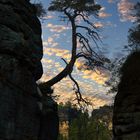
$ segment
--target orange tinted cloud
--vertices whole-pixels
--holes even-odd
[[[102,85],[98,85],[93,82],[88,82],[89,80],[86,82],[86,81],[83,77],[83,80],[77,79],[76,79],[79,84],[83,98],[88,98],[86,99],[90,100],[93,105],[94,108],[98,108],[99,106],[103,106],[103,105],[111,103],[111,99],[110,96],[105,94],[106,90]],[[58,100],[58,102],[63,102],[72,101],[76,98],[75,94],[73,90],[73,82],[67,77],[66,77],[58,83],[54,85],[54,95],[58,95],[60,96]],[[47,70],[42,77],[41,81],[47,81],[53,77],[58,74],[58,70],[57,72],[53,72],[52,69],[53,66],[53,69],[57,69],[57,70],[61,69],[62,70],[61,64],[57,62],[53,62],[50,60],[42,60],[44,61],[48,64],[52,63],[51,62],[53,63],[50,69],[51,70]],[[102,84],[102,82],[99,82],[99,80],[94,73],[94,78],[92,77],[94,72],[92,71],[83,71],[81,77],[82,79],[82,75],[88,76],[88,78],[94,81],[98,82]],[[75,72],[74,71],[73,76],[80,74]],[[46,65],[48,66],[50,65]]]
[[[104,12],[100,12],[99,15],[100,18],[104,18],[109,17],[112,15]]]
[[[83,78],[86,79],[90,79],[98,83],[99,84],[103,85],[105,82],[106,81],[108,80],[108,75],[104,73],[102,73],[98,71],[97,72],[89,70],[85,70],[84,72],[83,70],[83,75],[84,73]]]
[[[133,3],[128,0],[121,0],[118,4],[118,10],[120,13],[120,17],[122,22],[127,21],[129,21],[134,22],[136,19],[137,18],[131,15],[132,11],[131,11],[134,7],[134,3]]]
[[[94,25],[96,26],[94,27],[100,28],[104,27],[104,24],[100,22],[96,22]]]
[[[41,61],[43,63],[51,63],[54,62],[50,59],[43,58]]]
[[[86,98],[91,101],[92,104],[94,108],[97,108],[106,104],[110,104],[111,102],[110,97],[108,95],[102,94],[104,93],[99,94],[100,90],[96,91],[94,86],[86,84],[83,82],[78,81],[79,84],[82,91],[83,87],[85,92],[86,91],[86,93],[84,92],[82,92],[83,98]],[[64,79],[60,82],[54,86],[54,94],[56,95],[60,95],[59,100],[58,98],[58,103],[62,102],[73,101],[73,103],[77,103],[73,100],[77,97],[76,96],[73,90],[72,91],[73,84],[71,80],[67,78],[65,79]]]
[[[85,79],[89,79],[95,81],[97,83],[102,85],[108,80],[109,76],[109,72],[102,70],[103,69],[97,70],[87,70],[83,69],[84,65],[83,65],[82,61],[77,61],[76,63],[76,67],[82,71],[83,75],[82,77]]]
[[[55,32],[60,33],[66,30],[70,29],[70,27],[62,25],[55,25],[51,23],[48,23],[46,27],[49,28],[49,29],[51,32]]]
[[[99,15],[100,18],[106,18],[111,16],[111,14],[105,12],[106,8],[104,7],[103,6],[100,10]]]
[[[109,3],[114,3],[116,1],[114,0],[108,0]]]
[[[52,15],[48,15],[44,17],[42,18],[44,19],[53,19],[55,17]]]
[[[51,19],[55,18],[55,14],[51,12],[47,12],[47,15],[42,18],[44,19],[48,19],[46,20]]]
[[[60,49],[56,48],[44,48],[44,54],[51,55],[49,56],[53,55],[63,58],[69,60],[71,56],[70,51],[68,50],[62,49],[58,48]]]
[[[48,37],[48,39],[43,41],[43,46],[46,47],[55,47],[59,45],[57,42],[55,42],[54,38],[58,38],[60,36],[58,34],[54,34],[53,36]]]

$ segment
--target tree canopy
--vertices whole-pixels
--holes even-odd
[[[100,10],[101,6],[96,4],[95,4],[94,0],[56,0],[52,1],[50,6],[48,10],[53,11],[57,11],[62,12],[66,10],[67,9],[69,9],[71,13],[72,11],[78,13],[85,12],[87,14],[91,14],[99,12],[97,11]]]

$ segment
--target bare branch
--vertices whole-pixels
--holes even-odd
[[[89,56],[91,57],[93,56],[101,61],[103,61],[102,58],[100,58],[100,56],[95,51],[94,52],[89,43],[89,40],[80,33],[77,33],[78,38],[79,37],[79,42],[83,45],[81,49],[83,54],[84,53],[85,54],[84,49],[86,50]],[[85,40],[83,41],[83,40]],[[85,41],[85,42],[84,42]],[[86,44],[85,44],[86,43]]]
[[[79,42],[84,46],[81,49],[86,49],[87,52],[88,52],[89,54],[92,55],[92,50],[89,44],[89,42],[88,39],[85,37],[81,33],[77,33],[78,38],[79,37]],[[86,42],[86,45],[85,45],[84,41]],[[85,40],[83,41],[83,40]]]
[[[74,83],[74,88],[73,89],[75,90],[76,98],[77,101],[80,106],[80,102],[83,102],[87,104],[91,104],[83,98],[81,92],[80,87],[78,83],[73,77],[71,73],[69,73],[69,77]],[[64,64],[68,65],[67,61],[63,58],[60,58],[66,63]]]
[[[84,21],[85,22],[95,29],[98,30],[98,29],[93,23],[88,20],[88,17],[83,14],[79,13],[78,15],[77,13],[77,16],[81,16]]]
[[[100,37],[98,33],[92,29],[88,27],[84,26],[77,25],[76,28],[82,28],[86,30],[87,30],[87,35],[90,39],[91,37],[94,42],[97,48],[98,47],[99,47],[96,41],[101,41],[102,42]]]
[[[75,26],[78,28],[82,28],[87,30],[89,35],[92,36],[96,37],[97,40],[100,40],[100,38],[97,32],[96,32],[88,27],[79,25]]]
[[[68,7],[66,7],[65,9],[64,7],[63,13],[64,11],[65,16],[66,14],[70,21],[71,20],[73,19],[70,13],[68,12],[67,11]]]

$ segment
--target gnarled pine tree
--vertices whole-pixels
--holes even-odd
[[[93,49],[93,45],[92,47],[90,41],[91,38],[94,43],[93,43],[97,48],[97,41],[101,39],[100,38],[98,34],[96,26],[89,20],[90,16],[98,16],[98,13],[101,8],[101,6],[97,4],[96,4],[94,0],[53,0],[50,4],[48,10],[51,11],[61,12],[63,15],[63,20],[67,20],[71,25],[72,33],[71,37],[72,39],[71,58],[69,62],[67,62],[62,58],[66,64],[66,67],[56,76],[50,80],[46,82],[45,82],[44,86],[46,87],[50,87],[52,86],[64,78],[64,77],[69,76],[71,79],[75,84],[75,92],[77,96],[79,102],[82,98],[79,86],[75,79],[73,78],[71,74],[73,70],[74,65],[77,59],[81,58],[81,57],[85,59],[85,63],[88,67],[93,68],[96,66],[103,66],[105,61],[108,60],[103,57],[99,56]],[[84,35],[80,32],[84,30],[85,32],[86,30],[86,35]],[[80,48],[78,48],[78,43],[77,45],[78,40],[80,44]],[[77,22],[78,18],[80,18],[81,22]]]

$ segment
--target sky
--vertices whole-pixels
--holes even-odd
[[[96,2],[102,6],[102,7],[99,13],[99,17],[93,20],[95,24],[99,29],[99,33],[103,43],[99,43],[101,48],[105,55],[111,59],[122,57],[124,53],[123,48],[127,43],[127,37],[129,28],[131,27],[135,19],[131,14],[131,10],[135,3],[139,0],[96,0]],[[68,60],[70,59],[71,41],[71,26],[65,22],[60,19],[61,14],[54,12],[47,12],[47,14],[41,22],[42,24],[42,35],[44,55],[42,61],[44,73],[41,79],[43,81],[47,81],[59,73],[65,67],[65,63],[61,59],[62,57]],[[105,71],[101,72],[88,70],[79,70],[82,64],[80,61],[77,61],[72,74],[75,78],[79,84],[81,89],[82,95],[92,101],[93,105],[93,109],[107,104],[111,104],[113,102],[114,96],[113,94],[107,94],[108,87],[104,86],[104,82],[109,78],[109,72]],[[65,102],[68,100],[72,100],[76,97],[73,90],[73,84],[71,80],[67,77],[53,87],[54,89],[54,94],[59,95],[59,102]],[[51,1],[52,0],[39,0],[43,3],[43,7],[47,9]],[[32,2],[39,2],[36,0],[32,0]]]

